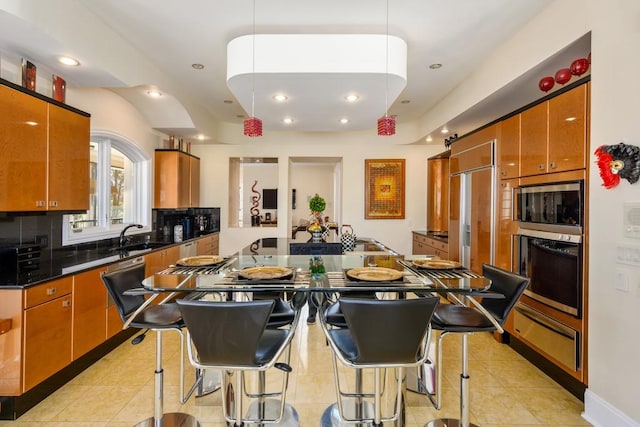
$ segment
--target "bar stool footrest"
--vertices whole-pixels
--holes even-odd
[[[294,407],[289,404],[285,403],[283,416],[278,423],[262,423],[261,425],[288,427],[299,427],[299,416]],[[278,414],[280,409],[281,401],[276,399],[266,399],[264,403],[264,419],[275,419]],[[260,402],[254,401],[249,406],[247,410],[246,418],[253,419],[259,418],[259,410]],[[255,425],[253,423],[244,422],[248,425]]]
[[[425,427],[462,427],[461,421],[458,419],[446,418],[441,419],[435,419],[430,421],[423,426]],[[480,427],[477,425],[469,422],[468,427]]]
[[[162,427],[200,427],[199,421],[193,416],[189,414],[183,413],[164,413],[162,419]],[[152,417],[139,422],[134,427],[155,427],[155,419]]]

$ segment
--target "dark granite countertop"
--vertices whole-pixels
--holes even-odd
[[[417,230],[413,230],[412,232],[416,234],[422,235],[428,238],[448,243],[448,232],[446,231],[439,231]]]
[[[5,268],[0,269],[0,289],[22,289],[90,269],[117,263],[172,246],[179,245],[193,241],[203,236],[217,231],[199,234],[196,238],[177,243],[151,241],[148,248],[125,251],[120,251],[112,246],[105,246],[95,245],[86,248],[81,245],[70,247],[65,247],[52,251],[51,259],[42,261],[27,271],[19,273],[9,271]],[[146,242],[136,242],[141,245]]]

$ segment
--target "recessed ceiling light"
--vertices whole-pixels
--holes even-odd
[[[440,63],[436,63],[429,65],[429,68],[434,70],[437,69],[441,68],[443,65]]]
[[[282,94],[277,94],[273,96],[273,98],[275,101],[282,102],[286,101],[288,98],[286,95]]]
[[[231,104],[234,102],[231,100],[224,100],[223,103],[227,104]]]
[[[349,119],[347,118],[341,118],[340,121],[341,124],[345,124],[349,123]]]
[[[146,92],[150,97],[157,98],[162,96],[162,94],[160,91],[156,90],[150,90]]]
[[[283,121],[285,124],[289,124],[293,123],[293,119],[289,117],[287,117],[283,119]]]
[[[58,58],[58,61],[62,64],[69,66],[77,66],[80,64],[79,61],[73,58],[65,56],[62,56]]]
[[[359,98],[359,96],[354,94],[350,94],[345,97],[345,100],[348,102],[356,102]]]
[[[412,101],[408,100],[403,100],[402,99],[401,104],[408,104]]]
[[[205,139],[205,135],[201,134],[199,134],[195,137],[199,140],[203,140]]]
[[[431,135],[428,135],[425,140],[427,142],[432,142],[433,139],[432,139]]]
[[[445,127],[444,126],[441,130],[441,133],[445,134],[449,132],[449,130]]]
[[[203,64],[197,63],[195,63],[191,65],[193,69],[200,70],[204,69],[205,68]]]

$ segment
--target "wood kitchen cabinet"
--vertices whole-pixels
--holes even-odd
[[[587,132],[586,123],[587,101],[587,85],[583,84],[522,112],[521,117],[521,176],[526,176],[582,169],[586,168],[586,152]]]
[[[49,210],[80,211],[89,209],[89,115],[63,108],[39,98],[4,85],[0,85],[0,149],[3,154],[0,158],[0,211],[42,211]]]
[[[513,240],[517,230],[517,222],[514,218],[514,201],[515,195],[514,190],[519,184],[518,178],[500,180],[497,187],[496,202],[496,232],[497,230],[495,249],[495,265],[506,270],[513,271],[512,266],[512,262],[514,250],[514,244]]]
[[[449,211],[449,151],[427,159],[427,171],[428,175],[427,180],[427,231],[448,231]]]
[[[72,356],[74,361],[78,358],[104,342],[107,338],[107,292],[100,276],[107,269],[99,268],[76,274],[73,278],[73,337]]]
[[[219,254],[219,233],[213,233],[202,237],[196,241],[196,251],[197,255],[215,255]]]
[[[27,391],[44,380],[62,369],[72,361],[72,277],[64,278],[29,288],[25,292],[23,352],[23,392]]]
[[[48,185],[48,210],[73,210],[89,210],[89,191],[90,123],[89,118],[49,103],[49,136]]]
[[[149,253],[144,256],[144,261],[146,264],[146,268],[145,272],[146,276],[150,276],[163,270],[171,264],[174,264],[180,257],[180,246],[176,245]]]
[[[187,153],[177,150],[155,150],[155,162],[154,166],[155,170],[154,204],[155,208],[186,208],[199,206],[199,197],[200,187],[199,183],[200,167],[200,159]]]
[[[500,134],[497,147],[498,155],[498,171],[501,179],[506,179],[515,178],[520,176],[520,125],[521,115],[517,114],[501,122]]]
[[[448,248],[448,243],[443,240],[431,238],[422,234],[413,232],[413,255],[429,255],[443,259],[449,259]]]

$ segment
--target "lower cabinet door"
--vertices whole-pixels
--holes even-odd
[[[24,377],[23,391],[27,391],[47,378],[61,370],[71,362],[72,356],[72,348],[71,344],[72,338],[72,295],[69,294],[25,310],[24,323]]]

